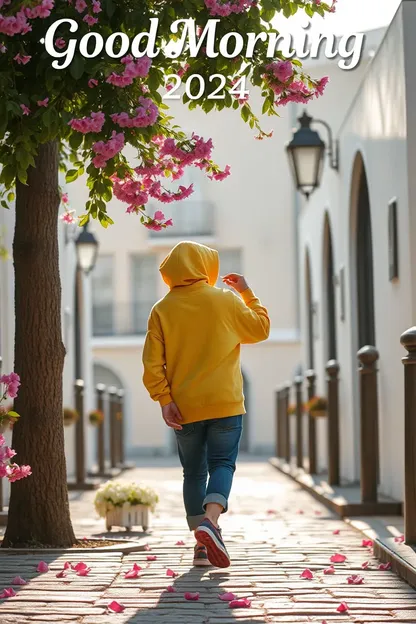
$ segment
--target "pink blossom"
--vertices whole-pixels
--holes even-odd
[[[102,129],[105,122],[105,116],[103,112],[92,112],[90,117],[86,117],[79,119],[72,119],[69,124],[73,130],[80,132],[84,134],[91,132],[101,132]]]
[[[65,48],[66,44],[66,41],[61,37],[57,39],[56,39],[55,43],[55,47],[59,49],[61,49]]]
[[[60,216],[59,218],[65,223],[69,224],[73,224],[76,223],[75,210],[70,210],[72,211],[67,211],[61,215]]]
[[[49,97],[47,97],[43,100],[41,100],[37,101],[37,105],[40,107],[47,107],[49,102]]]
[[[391,570],[392,566],[391,562],[386,562],[388,563],[383,563],[379,564],[378,569],[384,571]]]
[[[5,598],[12,597],[16,596],[16,593],[13,588],[9,587],[11,588],[5,588],[1,594],[0,592],[0,598]]]
[[[81,13],[85,11],[87,9],[87,5],[85,1],[86,0],[76,0],[75,4],[75,8],[77,12]]]
[[[101,5],[99,0],[92,0],[92,7],[93,13],[97,13],[96,14],[102,11]]]
[[[278,61],[273,63],[269,66],[273,74],[279,81],[284,83],[288,81],[293,74],[293,68],[292,64],[290,60],[284,61]]]
[[[30,110],[26,105],[22,104],[20,104],[20,108],[22,109],[23,113],[23,115],[29,115],[31,111]]]
[[[22,577],[18,576],[15,576],[11,582],[12,585],[17,585],[22,586],[27,584],[27,580],[26,582]]]
[[[125,112],[112,114],[111,117],[112,121],[122,127],[147,127],[152,125],[156,122],[158,115],[158,108],[151,99],[142,96],[138,99],[141,106],[135,109],[135,116],[131,117]]]
[[[7,468],[7,477],[10,482],[14,482],[20,480],[29,476],[32,474],[31,467],[27,465],[23,465],[19,466],[16,464],[10,464]]]
[[[2,375],[0,378],[0,383],[4,384],[5,388],[3,394],[12,398],[16,398],[18,389],[20,385],[20,378],[18,374],[11,372],[10,374]],[[0,440],[0,446],[2,443],[0,438]],[[0,436],[1,439],[4,436]]]
[[[211,180],[220,181],[221,181],[225,179],[229,176],[231,172],[230,167],[229,165],[226,165],[225,169],[221,173],[221,171],[214,173],[210,176],[209,176]]]
[[[89,88],[93,88],[98,85],[98,81],[97,80],[92,78],[88,82],[88,86]]]
[[[362,542],[362,547],[373,547],[373,541],[370,539],[363,539]]]
[[[113,131],[110,139],[106,142],[100,141],[93,144],[92,149],[97,155],[92,161],[94,165],[98,168],[106,166],[106,162],[114,157],[118,153],[123,149],[124,145],[124,134]]]
[[[301,573],[300,578],[307,579],[309,580],[313,578],[313,574],[311,570],[310,569],[306,569]]]
[[[18,64],[22,64],[25,65],[30,61],[32,57],[27,55],[25,56],[24,56],[19,53],[14,58],[14,59]]]
[[[42,561],[40,561],[36,569],[37,572],[43,573],[48,572],[49,568],[48,564],[46,562]]]
[[[351,576],[347,578],[348,585],[349,584],[355,584],[353,585],[361,584],[364,582],[364,578],[358,575],[351,575]]]
[[[68,204],[69,202],[68,193],[63,193],[61,198],[61,202],[64,204]]]
[[[90,27],[91,26],[95,25],[98,21],[98,19],[89,14],[84,16],[83,21],[87,23]]]

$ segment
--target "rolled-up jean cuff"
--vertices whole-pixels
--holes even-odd
[[[201,515],[191,516],[187,516],[187,520],[190,531],[194,531],[201,523],[204,519],[206,515],[202,514]]]
[[[223,513],[227,512],[228,508],[228,502],[226,498],[221,494],[217,493],[211,493],[206,496],[203,502],[203,508],[206,509],[207,504],[211,503],[215,503],[221,505],[223,508],[222,514]]]

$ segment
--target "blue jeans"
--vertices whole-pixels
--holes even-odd
[[[190,530],[196,530],[203,518],[207,503],[217,503],[223,507],[223,514],[228,508],[228,500],[231,489],[242,429],[242,415],[229,417],[207,420],[183,425],[182,430],[175,430],[180,460],[183,468],[184,479],[183,490],[184,503]]]

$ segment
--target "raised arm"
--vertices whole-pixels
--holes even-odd
[[[235,296],[235,320],[236,330],[240,338],[242,344],[250,344],[263,341],[268,338],[270,330],[270,321],[267,310],[261,303],[249,287],[244,277],[238,274],[229,274],[222,279],[226,284],[231,286],[240,294],[241,298]]]

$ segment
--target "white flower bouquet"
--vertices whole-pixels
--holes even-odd
[[[126,505],[132,506],[138,506],[140,505],[148,507],[153,513],[159,500],[158,494],[151,488],[134,482],[127,482],[111,480],[101,486],[98,490],[95,497],[95,508],[100,517],[107,517],[108,513]]]

